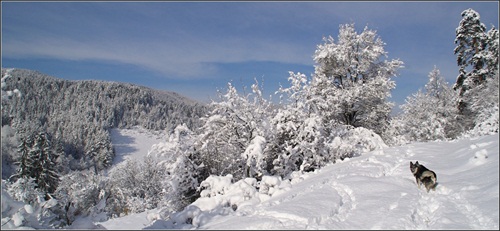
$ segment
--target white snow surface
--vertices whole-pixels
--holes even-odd
[[[113,161],[113,167],[125,162],[126,159],[135,160],[142,160],[146,156],[153,145],[161,142],[165,142],[167,136],[165,132],[161,131],[155,131],[155,132],[145,129],[141,127],[135,127],[132,129],[117,129],[115,128],[110,130],[110,135],[113,147],[114,147],[116,155]]]
[[[100,222],[87,218],[78,219],[69,229],[100,229],[127,230],[150,229],[226,229],[230,230],[249,229],[492,229],[499,230],[499,134],[444,142],[414,143],[406,146],[390,147],[366,153],[360,156],[332,164],[314,172],[304,173],[297,172],[289,179],[265,176],[260,183],[253,179],[246,179],[233,183],[230,176],[211,177],[204,182],[203,196],[180,212],[169,214],[160,208]],[[112,131],[112,137],[118,156],[124,159],[142,159],[154,143],[160,143],[164,136],[148,132],[142,129],[118,130]],[[12,200],[2,189],[2,229],[30,229],[23,220],[30,219],[31,209],[22,203]],[[435,191],[426,192],[423,186],[419,190],[409,168],[409,161],[417,161],[437,173],[438,186]]]
[[[414,143],[406,146],[392,147],[370,152],[357,157],[332,164],[314,172],[304,173],[297,172],[291,179],[282,179],[275,177],[265,177],[260,184],[253,179],[247,179],[231,183],[231,176],[215,177],[207,179],[203,196],[180,212],[172,214],[162,214],[161,209],[148,211],[141,214],[135,214],[99,223],[109,229],[298,229],[499,229],[499,135],[495,134],[481,137],[442,142]],[[409,161],[417,161],[437,173],[438,185],[435,191],[426,192],[424,188],[418,188],[409,168]]]

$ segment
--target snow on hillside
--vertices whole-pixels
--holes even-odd
[[[154,210],[101,222],[102,226],[113,229],[131,229],[130,223],[136,219],[134,228],[157,229],[310,229],[499,229],[499,135],[495,135],[445,142],[416,143],[405,146],[387,148],[327,166],[315,172],[297,174],[290,180],[283,180],[271,177],[263,179],[266,184],[257,188],[254,181],[248,179],[231,184],[231,176],[210,178],[206,183],[205,197],[200,198],[181,212],[173,214],[162,214],[161,210]],[[436,190],[428,193],[423,189],[418,189],[414,178],[409,169],[409,161],[417,161],[436,172],[439,184]]]
[[[146,156],[153,145],[162,142],[166,138],[166,133],[161,131],[156,131],[154,132],[137,126],[132,129],[119,129],[115,128],[110,130],[110,135],[113,146],[115,150],[116,155],[113,161],[113,167],[114,167],[128,159],[132,160],[137,159],[142,160]]]

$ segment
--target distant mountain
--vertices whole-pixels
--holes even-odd
[[[90,144],[105,139],[109,139],[109,128],[128,128],[139,126],[151,130],[163,130],[172,131],[177,125],[185,124],[191,129],[195,129],[200,123],[199,118],[206,113],[206,105],[199,103],[173,92],[162,91],[126,83],[111,82],[90,80],[80,81],[65,80],[49,76],[37,71],[21,69],[2,69],[2,91],[18,89],[21,97],[9,96],[7,100],[2,99],[2,126],[10,124],[18,133],[26,135],[42,131],[49,133],[64,143],[65,152],[77,159],[81,158],[90,148]]]

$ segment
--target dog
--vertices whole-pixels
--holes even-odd
[[[437,178],[436,173],[428,169],[417,161],[416,161],[414,165],[410,160],[410,169],[412,173],[415,177],[418,188],[420,188],[421,183],[422,184],[426,187],[428,193],[431,188],[435,191],[435,189],[437,185]]]

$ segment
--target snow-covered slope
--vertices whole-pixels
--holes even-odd
[[[160,209],[109,220],[98,224],[107,228],[118,229],[131,229],[130,222],[136,224],[133,228],[158,229],[172,228],[177,229],[193,228],[198,229],[499,229],[499,135],[495,134],[478,138],[466,139],[444,142],[415,143],[405,146],[387,148],[327,166],[315,172],[296,174],[291,181],[285,180],[275,183],[274,193],[249,189],[247,183],[238,182],[231,184],[222,177],[212,185],[225,189],[223,195],[201,198],[182,212],[167,217]],[[415,185],[415,179],[409,169],[409,161],[417,161],[436,172],[439,183],[435,191],[426,192],[424,188],[420,189]],[[137,135],[142,133],[127,131],[129,135]],[[237,204],[233,209],[230,204]]]
[[[142,160],[146,156],[153,145],[162,142],[166,137],[166,133],[162,131],[151,131],[137,126],[132,129],[119,129],[115,128],[110,130],[110,136],[116,155],[113,161],[113,167],[114,167],[128,159],[134,160],[135,159]]]

